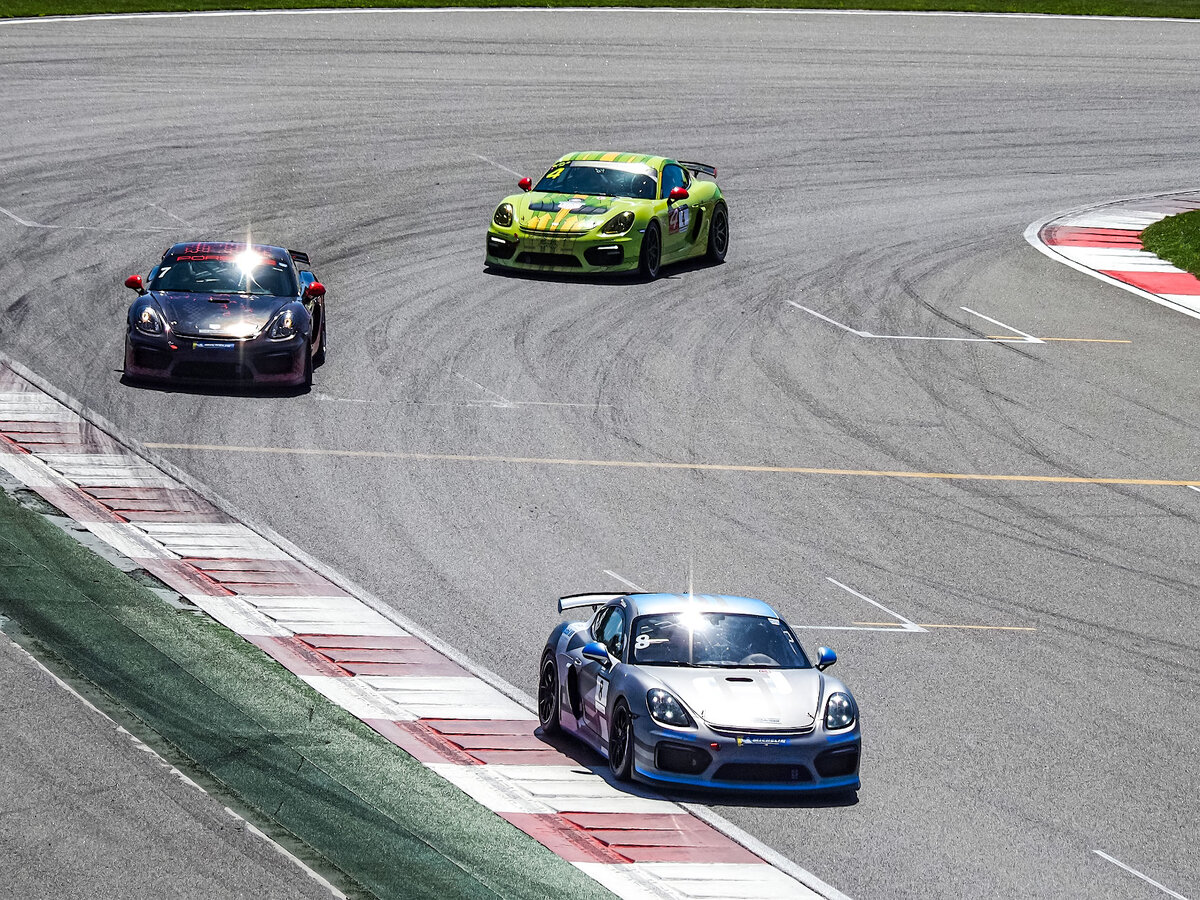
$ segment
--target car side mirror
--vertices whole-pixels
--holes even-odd
[[[817,661],[816,668],[821,671],[835,664],[837,660],[837,655],[832,649],[822,646],[817,650]]]
[[[585,659],[607,666],[610,661],[610,656],[604,643],[596,641],[591,641],[583,647],[581,652]]]
[[[687,189],[681,186],[677,186],[672,188],[668,196],[668,202],[672,203],[688,199],[689,193]]]
[[[136,274],[128,277],[124,282],[126,287],[136,291],[140,296],[146,293],[141,276]]]
[[[518,185],[523,191],[528,192],[532,189],[533,184],[531,179],[527,176],[520,179]]]
[[[309,300],[325,297],[326,292],[324,285],[317,280],[308,284],[304,291],[304,299]]]

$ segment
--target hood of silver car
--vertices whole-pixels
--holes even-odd
[[[814,669],[722,669],[657,667],[648,669],[707,724],[721,729],[759,731],[808,730],[815,724],[821,689],[821,675]]]

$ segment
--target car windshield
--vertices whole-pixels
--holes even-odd
[[[536,191],[547,192],[620,197],[639,199],[654,199],[657,195],[657,172],[653,167],[639,163],[625,163],[577,160],[555,166],[534,186]]]
[[[251,253],[243,253],[236,256],[212,256],[200,259],[186,259],[174,258],[163,261],[149,286],[150,290],[215,294],[246,294],[280,296],[290,296],[298,293],[294,272],[286,262]]]
[[[732,668],[811,668],[810,663],[790,629],[779,619],[753,615],[687,611],[665,614],[640,616],[635,621],[632,660],[634,664]]]

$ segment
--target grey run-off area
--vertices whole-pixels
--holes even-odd
[[[553,597],[582,590],[683,588],[693,559],[697,589],[763,597],[796,624],[869,630],[804,630],[806,642],[831,644],[864,710],[863,788],[856,806],[715,799],[719,813],[853,897],[1163,897],[1165,892],[1107,857],[1188,898],[1200,894],[1196,554],[1200,493],[1181,486],[1001,482],[573,465],[570,461],[655,461],[859,470],[1184,480],[1200,478],[1194,363],[1198,323],[1052,263],[1021,238],[1029,221],[1086,203],[1194,188],[1200,132],[1200,23],[990,17],[614,11],[450,11],[194,17],[0,24],[0,285],[0,347],[144,443],[394,453],[395,457],[162,449],[161,455],[504,678],[533,692],[540,643],[555,621]],[[119,384],[126,274],[143,273],[172,240],[246,235],[308,251],[329,291],[331,351],[308,396],[272,397],[135,389]],[[594,148],[646,150],[716,164],[731,207],[732,248],[725,266],[676,269],[658,283],[517,279],[483,273],[483,230],[497,200],[564,151]],[[974,338],[1005,333],[963,306],[1045,344],[862,340],[796,308],[788,300],[871,334]],[[831,577],[918,625],[1002,626],[1032,630],[878,628],[889,616],[827,580]],[[559,465],[450,458],[560,459]]]

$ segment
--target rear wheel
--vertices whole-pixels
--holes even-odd
[[[559,711],[559,689],[557,669],[554,654],[550,651],[544,655],[539,675],[538,692],[538,707],[539,723],[544,734],[554,734],[560,730]]]
[[[652,219],[644,232],[641,245],[639,259],[639,271],[646,280],[653,280],[658,277],[661,267],[662,245],[660,228],[656,220]]]
[[[623,699],[617,702],[610,728],[608,751],[610,771],[617,780],[628,781],[632,776],[633,751],[634,747],[633,720],[627,705]]]
[[[715,207],[709,229],[707,253],[707,258],[714,263],[723,262],[727,252],[729,240],[729,223],[727,209],[723,203],[718,203]]]

